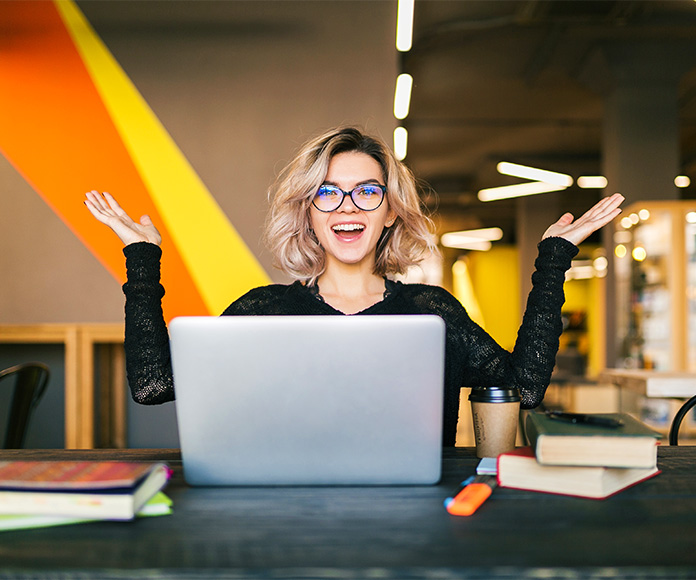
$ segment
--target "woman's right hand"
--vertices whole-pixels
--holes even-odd
[[[148,242],[153,244],[160,245],[162,240],[161,236],[148,215],[143,215],[138,223],[131,219],[112,196],[106,192],[102,194],[94,190],[86,193],[85,205],[97,220],[111,228],[125,245],[140,242]]]

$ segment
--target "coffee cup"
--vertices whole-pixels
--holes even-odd
[[[473,424],[477,454],[478,458],[489,457],[496,457],[500,454],[514,449],[516,440],[521,396],[517,388],[484,387],[486,388],[473,388],[469,397],[471,403]]]

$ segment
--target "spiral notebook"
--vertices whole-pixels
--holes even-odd
[[[190,485],[365,485],[436,484],[441,476],[445,323],[434,315],[406,316],[330,316],[178,317],[169,324],[178,422],[185,478]]]

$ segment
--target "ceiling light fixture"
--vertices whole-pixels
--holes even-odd
[[[393,137],[394,145],[394,153],[398,160],[404,160],[407,154],[408,132],[404,127],[397,127],[394,131]]]
[[[452,247],[458,249],[470,250],[481,251],[489,251],[492,247],[491,242],[486,240],[480,240],[476,241],[472,240],[468,242],[463,241],[455,246],[445,246],[448,247]]]
[[[396,47],[398,51],[403,52],[409,51],[412,46],[413,20],[414,10],[414,0],[399,0],[397,10]]]
[[[573,183],[573,178],[569,175],[508,162],[500,162],[497,166],[498,172],[504,175],[518,177],[560,186],[565,187],[570,187]]]
[[[680,175],[675,178],[674,182],[677,188],[684,188],[689,187],[690,183],[690,178],[684,175]]]
[[[478,200],[485,202],[511,198],[563,190],[567,187],[538,181],[513,185],[482,189],[478,193]]]
[[[567,270],[565,276],[566,280],[580,280],[593,278],[596,274],[592,260],[573,260],[571,263],[571,268]]]
[[[608,183],[606,177],[599,175],[597,176],[580,176],[577,180],[577,184],[580,188],[589,189],[591,188],[602,189],[606,187]]]
[[[408,115],[410,106],[410,102],[413,83],[413,78],[410,74],[405,73],[398,75],[396,82],[394,105],[394,116],[398,119],[405,119]]]
[[[501,240],[503,233],[502,229],[495,226],[491,228],[485,228],[444,233],[440,238],[440,244],[446,247],[462,249],[489,250],[491,246],[491,241]]]

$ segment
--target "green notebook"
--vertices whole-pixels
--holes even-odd
[[[50,527],[62,525],[100,521],[105,521],[100,519],[49,515],[34,514],[22,515],[13,514],[11,515],[0,515],[0,531]],[[137,514],[137,518],[144,517],[151,517],[172,514],[172,500],[162,492],[157,492],[141,509]]]
[[[625,413],[598,414],[595,416],[616,419],[622,422],[621,426],[614,428],[590,424],[573,423],[552,418],[545,413],[529,411],[525,420],[525,430],[527,438],[539,463],[549,465],[622,467],[627,468],[654,468],[657,462],[657,445],[661,435],[633,417]]]

